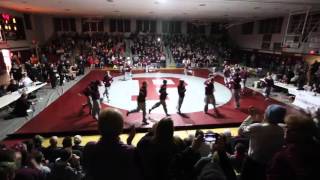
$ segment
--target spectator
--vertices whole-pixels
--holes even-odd
[[[7,119],[11,119],[17,117],[24,117],[28,115],[27,112],[28,109],[30,108],[31,102],[29,102],[27,98],[27,94],[26,93],[22,93],[20,98],[15,102],[15,105],[13,110],[9,115],[4,118]]]
[[[12,79],[11,78],[10,83],[7,87],[6,90],[8,92],[14,92],[18,90],[19,89],[19,85],[17,84],[16,80]]]
[[[173,121],[168,117],[160,120],[155,128],[154,136],[150,138],[146,138],[138,142],[137,146],[142,163],[143,167],[144,174],[146,179],[160,180],[169,179],[169,166],[174,156],[181,151],[173,135],[174,130]]]
[[[16,164],[15,159],[15,155],[14,151],[5,149],[1,149],[0,152],[0,179],[3,180],[14,180],[15,176]]]
[[[218,135],[217,133],[215,142],[212,145],[211,149],[211,153],[209,157],[205,157],[199,160],[195,165],[195,171],[199,174],[198,179],[203,179],[206,174],[211,171],[217,171],[217,174],[220,175],[220,178],[228,180],[236,180],[236,176],[226,151],[225,144],[226,146],[226,137],[222,134]]]
[[[109,108],[102,111],[99,116],[98,123],[98,128],[101,135],[101,139],[96,143],[91,142],[86,145],[84,149],[84,158],[83,160],[87,178],[94,180],[106,179],[131,180],[140,180],[141,178],[140,169],[137,160],[136,152],[134,147],[127,145],[123,144],[120,140],[119,136],[123,129],[123,117],[121,113],[117,110]]]
[[[59,156],[59,154],[61,150],[62,149],[57,146],[58,142],[58,137],[56,136],[52,136],[49,141],[50,145],[45,149],[45,156],[47,160],[51,163],[55,162],[55,161]]]
[[[313,179],[320,179],[320,176],[318,170],[318,164],[320,160],[320,156],[319,153],[320,149],[319,142],[316,142],[314,138],[316,135],[316,127],[312,119],[308,117],[301,115],[290,115],[285,118],[286,127],[285,134],[286,146],[283,148],[273,157],[271,165],[267,173],[267,179],[270,180]]]
[[[235,147],[235,151],[233,155],[230,156],[230,160],[233,167],[237,173],[238,174],[240,174],[242,169],[243,165],[244,162],[247,157],[247,152],[246,154],[247,149],[245,145],[241,143],[237,143]]]
[[[46,166],[44,162],[45,162],[44,156],[43,156],[42,152],[38,151],[33,151],[31,155],[31,163],[33,167],[39,170],[40,170],[40,171],[45,178],[49,175],[51,171],[49,167]]]
[[[70,162],[77,162],[79,165],[79,157],[76,156],[72,154],[72,151],[68,149],[64,149],[62,150],[61,150],[59,158],[55,161],[51,169],[52,170],[50,176],[49,174],[48,180],[80,180],[82,176],[81,171],[79,171],[75,168],[72,167]]]
[[[83,146],[81,145],[82,139],[83,138],[79,135],[78,135],[74,136],[73,142],[74,144],[72,147],[73,150],[77,150],[81,152],[83,152]]]
[[[282,106],[273,104],[268,106],[265,112],[264,122],[258,123],[252,123],[252,119],[246,119],[240,126],[239,131],[240,135],[248,136],[249,140],[249,144],[248,157],[244,164],[243,170],[241,175],[242,179],[249,180],[261,180],[265,179],[265,173],[266,167],[268,163],[275,153],[281,148],[284,143],[284,129],[277,124],[282,122],[286,114],[286,109]]]

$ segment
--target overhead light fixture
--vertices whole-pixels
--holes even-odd
[[[111,3],[115,1],[113,0],[107,0],[107,2]]]
[[[14,30],[17,31],[17,27],[15,26],[14,25]]]
[[[198,5],[202,7],[206,6],[206,4],[202,3]]]
[[[16,23],[16,19],[14,18],[12,19],[13,23]]]

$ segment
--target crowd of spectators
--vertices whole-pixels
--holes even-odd
[[[141,67],[143,66],[150,65],[152,64],[157,66],[157,67],[161,65],[165,68],[166,59],[166,55],[165,55],[163,43],[161,39],[161,36],[153,35],[142,35],[136,34],[138,35],[133,35],[129,38],[132,40],[131,50],[133,62],[133,64]]]
[[[166,46],[168,46],[171,51],[175,63],[180,64],[186,64],[186,62],[192,63],[192,67],[207,67],[219,64],[218,63],[218,57],[226,59],[230,58],[230,53],[228,49],[224,45],[223,47],[219,40],[213,40],[210,38],[203,36],[197,36],[173,35],[169,35],[165,37],[165,42]]]
[[[111,108],[102,110],[98,120],[98,129],[102,138],[97,142],[90,142],[81,147],[81,136],[77,135],[72,138],[67,136],[63,138],[62,147],[58,146],[58,139],[55,135],[50,138],[48,147],[42,147],[43,138],[38,135],[31,139],[10,147],[1,144],[0,157],[0,178],[6,180],[32,179],[36,180],[45,179],[54,180],[63,179],[78,180],[82,179],[95,180],[103,179],[136,180],[146,179],[159,180],[190,180],[194,179],[203,180],[209,179],[216,180],[234,180],[238,179],[251,180],[319,179],[319,174],[316,167],[320,159],[319,152],[319,131],[315,122],[319,117],[319,112],[314,118],[305,113],[295,114],[288,114],[285,108],[279,105],[271,105],[265,111],[263,116],[250,106],[249,115],[240,126],[238,136],[231,136],[230,130],[219,134],[212,132],[204,132],[198,129],[195,135],[184,139],[174,136],[174,129],[173,122],[170,117],[163,118],[150,129],[139,141],[136,147],[131,145],[136,133],[134,127],[131,128],[126,143],[122,142],[119,137],[122,132],[124,123],[123,115],[117,110]]]

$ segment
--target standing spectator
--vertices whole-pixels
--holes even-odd
[[[77,151],[83,152],[83,148],[85,148],[81,145],[82,139],[83,138],[79,135],[75,135],[73,139],[74,145],[72,146],[72,150],[79,150]]]
[[[281,148],[284,143],[284,129],[277,124],[282,122],[286,114],[286,109],[282,106],[273,104],[268,106],[265,113],[264,121],[260,123],[252,123],[252,119],[246,119],[240,126],[239,131],[240,135],[247,136],[249,139],[249,144],[248,157],[244,165],[243,170],[241,175],[242,179],[247,180],[263,180],[266,178],[265,176],[267,164],[276,152],[281,149]]]
[[[300,115],[290,115],[285,118],[286,127],[285,134],[286,146],[276,153],[272,160],[271,165],[267,173],[267,180],[281,180],[304,179],[320,179],[318,167],[317,169],[320,159],[319,153],[320,149],[319,142],[316,142],[314,137],[316,136],[316,128],[315,124],[311,118]]]
[[[58,138],[57,136],[53,136],[49,139],[49,143],[50,145],[45,149],[44,153],[45,157],[50,163],[55,162],[56,159],[58,158],[61,148],[57,146],[58,142]]]
[[[84,149],[84,158],[83,160],[87,178],[93,180],[115,179],[122,180],[140,180],[141,178],[140,170],[139,166],[137,162],[137,158],[135,148],[131,146],[123,144],[120,140],[119,136],[123,129],[123,118],[122,114],[118,111],[114,109],[104,109],[99,116],[98,125],[99,131],[101,134],[101,139],[96,143],[91,142],[86,145]]]
[[[144,138],[139,141],[137,146],[142,163],[143,167],[143,171],[146,179],[159,180],[164,180],[169,179],[169,166],[173,158],[180,150],[177,144],[173,135],[174,130],[173,121],[169,117],[165,117],[159,121],[155,128],[154,135],[149,138]]]

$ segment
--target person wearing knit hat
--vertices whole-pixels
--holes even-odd
[[[274,104],[268,106],[265,112],[265,120],[266,120],[270,123],[276,124],[285,122],[284,121],[284,120],[286,113],[286,108],[280,105]]]
[[[273,104],[269,105],[265,111],[264,120],[260,119],[261,122],[253,123],[252,118],[248,118],[240,125],[239,130],[239,135],[245,136],[249,138],[249,142],[248,159],[244,164],[241,176],[241,179],[251,180],[256,179],[265,179],[266,166],[272,158],[275,153],[280,150],[284,143],[284,129],[277,124],[283,122],[284,118],[286,115],[286,108],[280,105]]]

